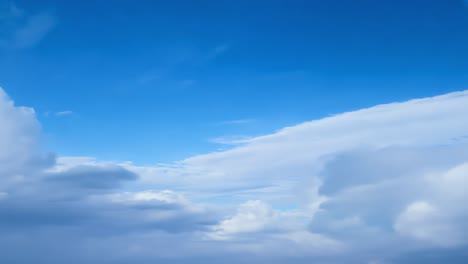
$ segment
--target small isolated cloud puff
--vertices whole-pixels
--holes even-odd
[[[221,122],[218,124],[225,125],[235,125],[246,124],[255,122],[255,119],[237,119],[235,120],[230,120]]]
[[[74,114],[74,112],[72,111],[66,110],[68,111],[63,111],[55,112],[54,114],[57,116],[68,116]]]

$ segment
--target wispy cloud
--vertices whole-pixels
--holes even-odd
[[[238,125],[252,123],[256,121],[255,119],[237,119],[235,120],[229,120],[220,122],[217,124],[224,125]]]
[[[210,142],[218,144],[227,145],[237,145],[247,143],[250,138],[251,140],[251,137],[245,136],[235,135],[237,136],[227,136],[214,138],[209,140]]]
[[[212,48],[203,50],[194,48],[181,48],[177,50],[182,52],[177,52],[171,56],[165,64],[149,69],[136,77],[136,82],[141,85],[151,84],[158,81],[165,81],[174,82],[174,85],[190,86],[198,80],[190,78],[180,80],[180,77],[174,78],[174,73],[181,67],[188,69],[195,69],[206,66],[208,64],[216,60],[216,58],[227,52],[231,49],[231,46],[227,44],[222,44]]]
[[[57,112],[50,111],[44,112],[43,115],[47,117],[54,116],[58,117],[69,116],[74,114],[74,112],[69,110],[64,110],[66,111],[55,111]]]
[[[161,73],[157,71],[153,70],[151,70],[144,73],[137,77],[137,83],[141,85],[145,85],[161,79]]]
[[[37,44],[55,27],[56,23],[56,18],[52,14],[48,13],[41,13],[28,17],[25,23],[22,27],[16,29],[13,40],[16,47],[19,48],[28,48],[33,46]]]
[[[230,47],[231,49],[230,45],[229,45],[225,43],[217,46],[207,55],[207,58],[210,60],[214,59],[219,56],[229,51]]]
[[[182,80],[179,82],[181,86],[186,87],[188,87],[196,84],[197,82],[197,80],[191,79],[184,79],[186,80]]]
[[[66,116],[74,114],[74,112],[72,111],[66,110],[68,111],[61,111],[54,113],[56,116]]]
[[[4,23],[8,23],[23,16],[25,13],[25,11],[19,8],[12,2],[4,1],[6,2],[1,3],[0,6],[0,22]]]
[[[3,32],[0,36],[0,43],[3,48],[18,49],[30,48],[38,44],[45,38],[47,34],[51,32],[57,23],[57,19],[51,12],[45,11],[33,14],[29,14],[26,10],[21,9],[12,3],[8,3],[0,13],[0,26]]]

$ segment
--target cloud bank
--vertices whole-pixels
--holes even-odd
[[[90,157],[58,157],[45,151],[41,145],[40,125],[32,108],[16,106],[4,91],[0,89],[0,240],[1,263],[154,263],[160,261],[179,263],[351,263],[462,263],[466,257],[468,239],[468,173],[468,91],[453,93],[435,97],[382,105],[312,121],[285,128],[268,135],[246,139],[232,149],[195,156],[178,162],[145,167],[129,163],[99,161]]]

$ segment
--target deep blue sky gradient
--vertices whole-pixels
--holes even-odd
[[[56,25],[40,42],[29,48],[0,50],[0,83],[19,105],[33,106],[36,110],[46,135],[47,145],[62,155],[85,155],[105,159],[131,160],[140,164],[168,162],[223,147],[209,141],[213,138],[228,136],[257,135],[271,132],[284,126],[378,104],[440,94],[468,88],[468,7],[462,0],[411,0],[247,1],[39,1],[16,0],[15,5],[31,14],[45,12],[55,17]],[[74,111],[72,115],[59,117],[49,114],[57,111]],[[245,122],[225,122],[239,119],[250,119]]]

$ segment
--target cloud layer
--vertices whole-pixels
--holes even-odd
[[[462,263],[468,242],[468,206],[468,123],[465,116],[468,111],[468,92],[453,93],[436,97],[383,105],[287,127],[269,135],[245,139],[232,149],[191,157],[175,163],[144,167],[133,164],[99,161],[89,157],[56,157],[40,149],[40,127],[33,109],[16,106],[0,88],[0,246],[5,253],[0,256],[1,263],[153,263],[161,260],[179,263],[303,263],[388,263],[441,262]],[[428,260],[427,251],[433,252]]]

